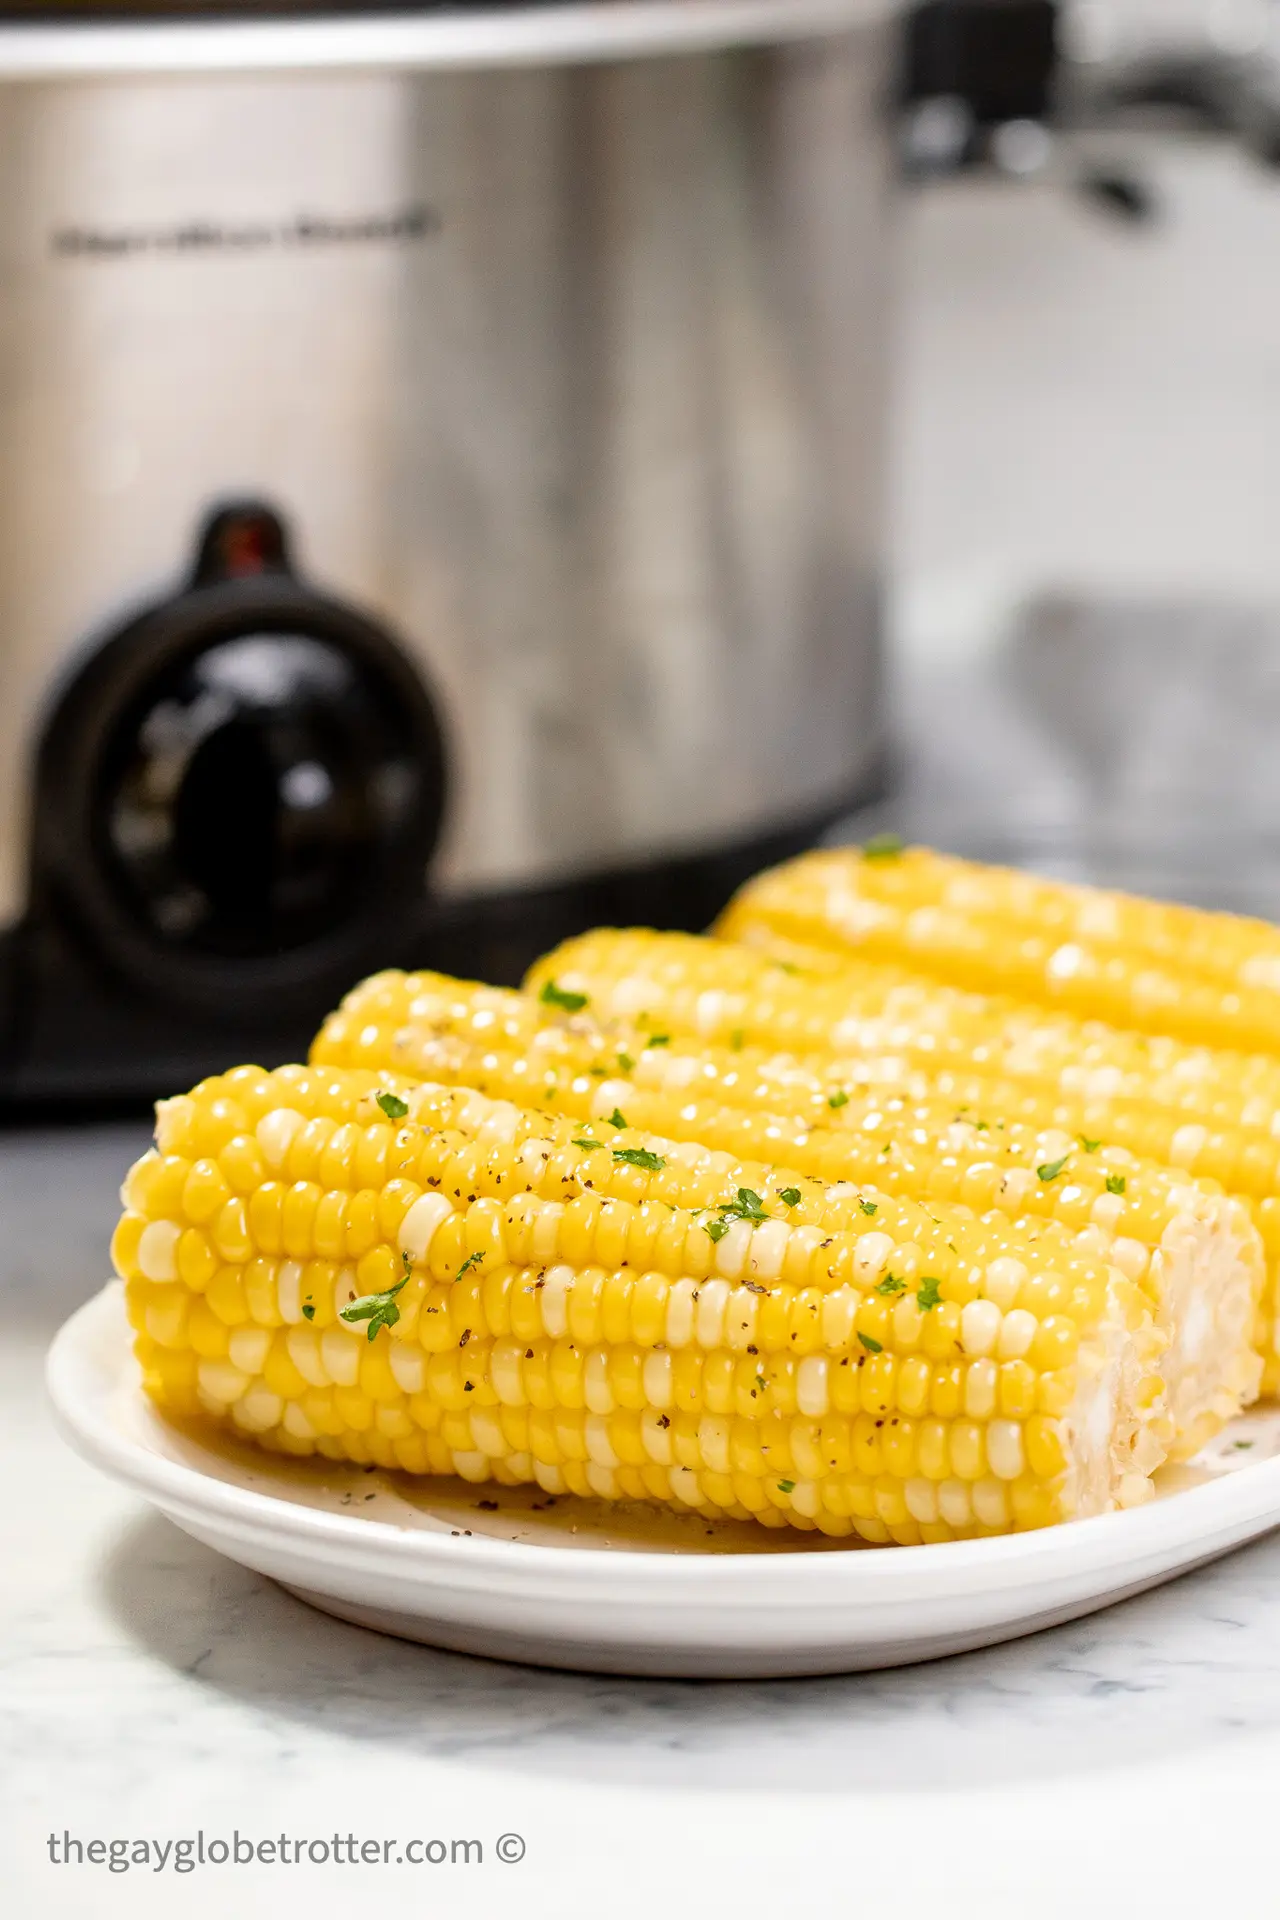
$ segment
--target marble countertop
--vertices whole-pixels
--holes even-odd
[[[0,1529],[0,1824],[4,1879],[27,1916],[276,1914],[289,1886],[321,1916],[376,1898],[380,1914],[636,1917],[792,1907],[799,1891],[821,1913],[889,1906],[909,1919],[941,1901],[951,1916],[1148,1912],[1271,1911],[1276,1883],[1271,1805],[1280,1765],[1280,1534],[1110,1613],[993,1650],[907,1670],[835,1679],[744,1684],[631,1681],[519,1669],[397,1643],[325,1618],[191,1541],[74,1458],[52,1431],[39,1377],[43,1350],[57,1322],[100,1283],[120,1172],[146,1137],[137,1124],[0,1136],[3,1487]],[[54,1864],[47,1837],[164,1839],[204,1835],[481,1838],[487,1858],[472,1865],[207,1865],[190,1873]],[[505,1865],[492,1852],[500,1833],[523,1835],[525,1859]]]

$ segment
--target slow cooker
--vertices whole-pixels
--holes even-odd
[[[885,262],[890,212],[886,6],[859,0],[614,0],[613,4],[432,9],[377,15],[7,16],[0,39],[0,1098],[140,1096],[237,1057],[277,1058],[297,1049],[339,991],[378,964],[428,964],[506,981],[552,941],[594,920],[701,925],[752,868],[802,845],[874,786],[878,767],[878,612],[883,553]]]

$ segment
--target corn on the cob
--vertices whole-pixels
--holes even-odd
[[[557,1023],[534,1000],[428,975],[382,975],[353,992],[316,1041],[317,1061],[385,1067],[430,1080],[450,1081],[602,1123],[618,1116],[649,1132],[756,1159],[779,1161],[825,1181],[862,1181],[927,1202],[957,1202],[980,1213],[994,1209],[1027,1224],[1052,1221],[1090,1255],[1116,1261],[1148,1291],[1169,1345],[1163,1367],[1180,1457],[1194,1452],[1257,1393],[1263,1362],[1254,1342],[1271,1342],[1272,1316],[1262,1308],[1266,1273],[1261,1244],[1243,1203],[1104,1143],[1006,1121],[960,1116],[951,1103],[835,1090],[799,1068],[770,1077],[739,1052],[644,1043],[654,1035],[616,1024],[604,1031],[580,1008]]]
[[[760,875],[740,891],[717,925],[721,938],[768,943],[774,939],[887,961],[959,986],[1054,1006],[1114,1025],[1238,1050],[1280,1053],[1280,931],[1264,923],[1065,884],[951,858],[923,849],[877,849],[873,842],[870,859],[858,848],[817,851]]]
[[[156,1147],[130,1173],[115,1243],[147,1389],[164,1408],[228,1422],[271,1448],[616,1499],[632,1498],[906,1544],[1040,1525],[1144,1499],[1170,1433],[1158,1365],[1162,1342],[1143,1294],[1116,1267],[1082,1258],[1056,1234],[1038,1241],[1012,1227],[857,1189],[838,1192],[760,1171],[750,1194],[733,1187],[743,1169],[614,1128],[629,1144],[574,1146],[579,1128],[509,1106],[360,1071],[239,1068],[160,1108]]]
[[[1280,1132],[1280,1060],[1188,1045],[1175,1039],[1124,1032],[999,999],[918,981],[884,967],[853,961],[813,975],[754,951],[689,936],[602,930],[567,943],[531,970],[531,988],[556,979],[588,1001],[598,1016],[635,1016],[640,1009],[669,1029],[708,1039],[879,1061],[893,1073],[925,1072],[936,1090],[954,1098],[967,1087],[988,1111],[1007,1102],[1008,1087],[992,1088],[990,1100],[977,1089],[989,1079],[1024,1086],[1036,1105],[1025,1118],[1121,1144],[1249,1197],[1273,1269],[1259,1342],[1265,1360],[1264,1391],[1280,1391],[1280,1317],[1276,1304],[1276,1273],[1280,1255],[1280,1192],[1276,1142]]]
[[[534,966],[526,984],[535,992],[554,980],[586,993],[595,1012],[635,1020],[645,1015],[671,1029],[730,1046],[736,1038],[789,1052],[828,1052],[864,1056],[897,1055],[929,1071],[969,1071],[1056,1087],[1068,1098],[1131,1100],[1196,1116],[1188,1124],[1256,1128],[1280,1139],[1280,1059],[1188,1044],[1173,1037],[1143,1034],[913,977],[904,969],[826,953],[826,968],[816,972],[750,947],[687,935],[604,929],[567,942]],[[1190,1138],[1178,1150],[1195,1151]]]

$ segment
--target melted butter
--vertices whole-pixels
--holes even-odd
[[[855,1538],[834,1538],[788,1526],[772,1529],[751,1522],[717,1519],[641,1502],[609,1502],[546,1494],[535,1486],[505,1487],[492,1483],[474,1484],[447,1477],[426,1477],[269,1453],[216,1426],[164,1418],[141,1402],[149,1445],[186,1466],[244,1489],[352,1519],[394,1525],[407,1530],[489,1537],[541,1546],[664,1553],[758,1554],[872,1550]]]
[[[248,1490],[359,1521],[375,1521],[409,1530],[488,1537],[546,1547],[662,1553],[749,1554],[879,1551],[854,1538],[837,1539],[788,1526],[772,1530],[751,1522],[717,1519],[640,1502],[611,1502],[548,1495],[537,1488],[474,1484],[451,1478],[424,1477],[270,1453],[216,1426],[163,1418],[135,1392],[118,1403],[117,1416],[123,1426],[144,1425],[147,1446],[197,1471]],[[1238,1417],[1190,1461],[1165,1465],[1155,1476],[1156,1496],[1161,1499],[1280,1455],[1280,1410],[1270,1408]]]

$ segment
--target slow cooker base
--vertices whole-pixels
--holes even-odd
[[[254,1020],[241,1005],[228,1005],[226,1019],[200,1018],[112,975],[62,920],[53,903],[45,903],[0,942],[0,1114],[122,1110],[189,1086],[203,1076],[249,1059],[268,1066],[305,1056],[310,1038],[350,980],[300,996],[286,1019]],[[880,797],[884,787],[882,767],[825,806],[774,831],[707,854],[671,859],[552,886],[445,904],[424,902],[383,964],[429,968],[500,984],[516,984],[532,961],[559,941],[596,924],[640,924],[694,931],[708,924],[740,884],[761,868],[789,857],[811,844],[841,816]]]

